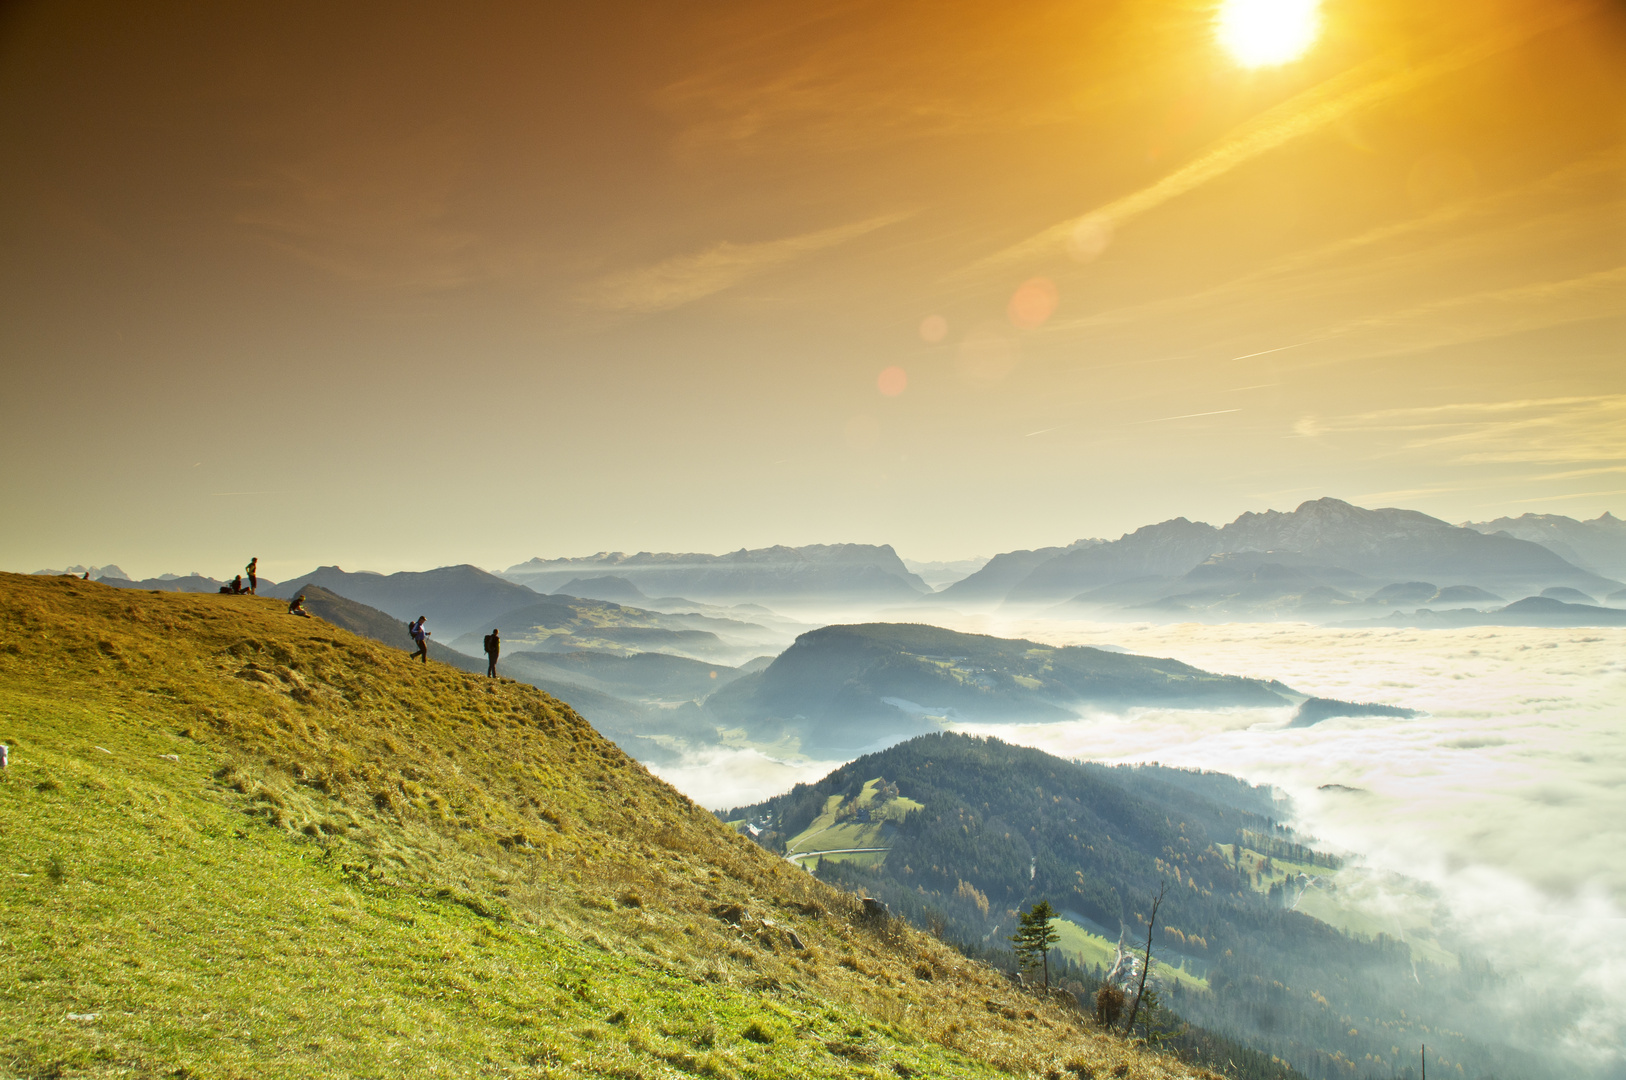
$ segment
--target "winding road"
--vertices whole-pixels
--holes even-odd
[[[786,860],[794,864],[802,858],[838,854],[880,852],[890,851],[888,847],[860,847],[856,848],[849,848],[789,853],[785,856]]]

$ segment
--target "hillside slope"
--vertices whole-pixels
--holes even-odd
[[[325,1076],[519,1075],[542,1076],[984,1076],[1113,1070],[1137,1077],[1193,1076],[1191,1069],[1098,1034],[1066,1004],[1023,995],[992,972],[893,920],[864,920],[856,901],[739,838],[620,752],[566,707],[530,686],[479,678],[438,663],[422,665],[323,621],[295,619],[271,598],[139,593],[72,580],[0,576],[0,739],[13,749],[0,791],[0,1057],[14,1075]]]
[[[1074,929],[1062,946],[1085,962],[1110,966],[1119,935],[1145,941],[1150,899],[1167,886],[1156,929],[1155,955],[1165,963],[1160,990],[1185,1018],[1318,1077],[1382,1076],[1405,1067],[1409,1059],[1394,1048],[1426,1042],[1453,1074],[1472,1078],[1574,1075],[1518,1047],[1528,1033],[1510,1033],[1490,1021],[1474,996],[1487,970],[1425,942],[1356,938],[1293,909],[1309,895],[1321,910],[1338,907],[1338,860],[1314,853],[1275,820],[1284,810],[1269,793],[1222,774],[1070,761],[994,739],[943,733],[921,737],[848,763],[819,782],[730,814],[764,826],[763,841],[807,851],[847,847],[852,823],[797,841],[824,816],[840,820],[861,794],[883,790],[907,810],[891,815],[871,798],[864,820],[896,819],[895,829],[874,829],[870,843],[888,850],[820,860],[819,877],[856,885],[923,922],[942,921],[962,940],[996,940],[1011,930],[1017,911],[1046,898]]]

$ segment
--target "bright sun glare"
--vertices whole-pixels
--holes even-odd
[[[1216,19],[1216,34],[1220,43],[1238,62],[1247,67],[1260,67],[1285,63],[1301,56],[1315,40],[1320,29],[1319,0],[1223,0]]]

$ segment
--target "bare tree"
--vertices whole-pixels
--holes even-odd
[[[1154,899],[1148,924],[1147,938],[1139,984],[1124,1029],[1126,1033],[1132,1032],[1136,1017],[1140,1007],[1148,975],[1151,968],[1151,943],[1158,911],[1166,891],[1166,881],[1161,881],[1159,892]]]

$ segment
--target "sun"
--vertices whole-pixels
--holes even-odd
[[[1220,44],[1243,66],[1253,68],[1283,64],[1302,56],[1314,42],[1320,31],[1319,0],[1223,0],[1216,18],[1216,36]]]

